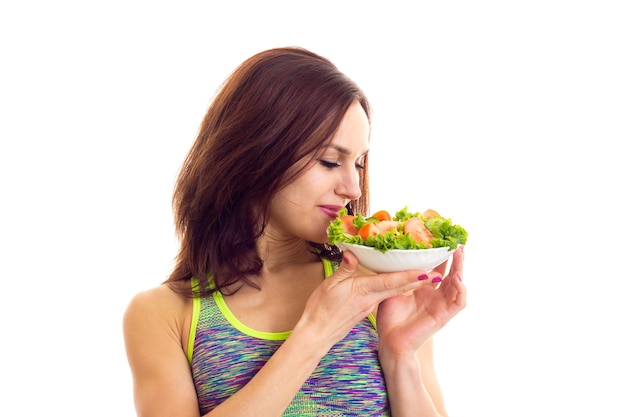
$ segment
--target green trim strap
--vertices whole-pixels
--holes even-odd
[[[196,331],[199,319],[200,309],[201,300],[199,296],[194,296],[192,300],[192,316],[189,335],[187,345],[187,359],[191,365],[193,354],[193,349],[195,341]],[[193,277],[192,276],[191,281],[192,291],[195,292],[197,291],[199,284],[197,278]]]

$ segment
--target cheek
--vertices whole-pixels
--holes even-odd
[[[324,200],[323,196],[328,190],[330,186],[329,176],[327,172],[318,172],[320,170],[312,169],[296,180],[286,188],[283,190],[285,191],[284,196],[290,200],[296,202],[296,201],[303,205],[310,205],[321,199]]]
[[[308,190],[307,192],[311,197],[316,196],[321,196],[327,192],[331,192],[340,173],[339,171],[330,171],[326,168],[319,166],[310,170],[307,175],[301,178],[300,186],[302,190]]]

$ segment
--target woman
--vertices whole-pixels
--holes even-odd
[[[195,141],[181,169],[172,200],[180,246],[175,268],[165,283],[136,295],[127,308],[124,320],[125,345],[133,377],[136,409],[140,417],[255,416],[446,416],[446,411],[433,366],[432,336],[465,306],[465,289],[462,283],[462,250],[455,251],[447,276],[443,266],[437,270],[376,274],[361,268],[352,253],[342,253],[327,244],[326,227],[343,206],[365,214],[368,209],[367,161],[370,126],[370,107],[362,90],[326,59],[301,48],[278,48],[255,54],[234,71],[215,97],[204,118]]]

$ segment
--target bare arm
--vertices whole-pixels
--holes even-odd
[[[296,394],[322,358],[334,344],[346,335],[350,329],[384,299],[406,293],[430,283],[418,280],[413,272],[387,274],[383,280],[380,276],[356,276],[356,261],[353,256],[347,255],[347,260],[334,274],[323,282],[309,298],[304,313],[290,336],[256,375],[240,390],[213,410],[206,416],[281,416]],[[175,294],[165,285],[138,295],[128,305],[124,320],[124,331],[127,353],[133,376],[136,408],[139,417],[199,417],[199,408],[189,365],[184,350],[185,338],[185,317],[190,316],[189,301]]]
[[[435,372],[433,358],[433,341],[431,337],[418,351],[416,355],[410,355],[405,358],[397,358],[385,361],[384,365],[385,375],[393,416],[447,417],[442,393]]]
[[[440,415],[444,417],[448,416],[445,406],[443,394],[436,373],[434,363],[434,338],[432,338],[420,348],[417,353],[417,357],[419,361],[422,381],[428,393]]]
[[[189,365],[183,348],[184,332],[184,301],[165,286],[135,296],[128,307],[124,319],[124,331],[128,358],[133,375],[136,410],[139,417],[157,417],[162,416],[199,417],[199,408]],[[294,332],[252,380],[237,393],[207,415],[214,416],[263,416],[281,415],[304,382],[312,372],[325,352],[332,347],[314,341],[320,340],[304,328],[300,331]]]
[[[127,308],[124,316],[123,327],[126,352],[133,378],[135,407],[138,417],[168,416],[199,417],[198,405],[189,365],[182,345],[185,313],[191,309],[185,309],[185,301],[164,285],[139,294],[133,298]]]
[[[411,294],[390,298],[382,302],[377,311],[377,320],[379,336],[379,357],[387,385],[392,413],[395,417],[447,417],[443,396],[435,373],[433,347],[433,335],[461,310],[466,306],[466,292],[461,280],[462,272],[463,250],[455,252],[450,271],[441,284],[419,288]],[[442,276],[445,271],[445,265],[440,268],[427,274],[432,277]]]

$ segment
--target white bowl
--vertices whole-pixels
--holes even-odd
[[[351,251],[357,258],[360,264],[368,269],[378,273],[403,271],[408,270],[418,270],[429,271],[447,260],[455,252],[448,247],[427,249],[407,250],[398,249],[392,250],[388,250],[384,253],[371,247],[340,242],[338,245],[343,251]]]

